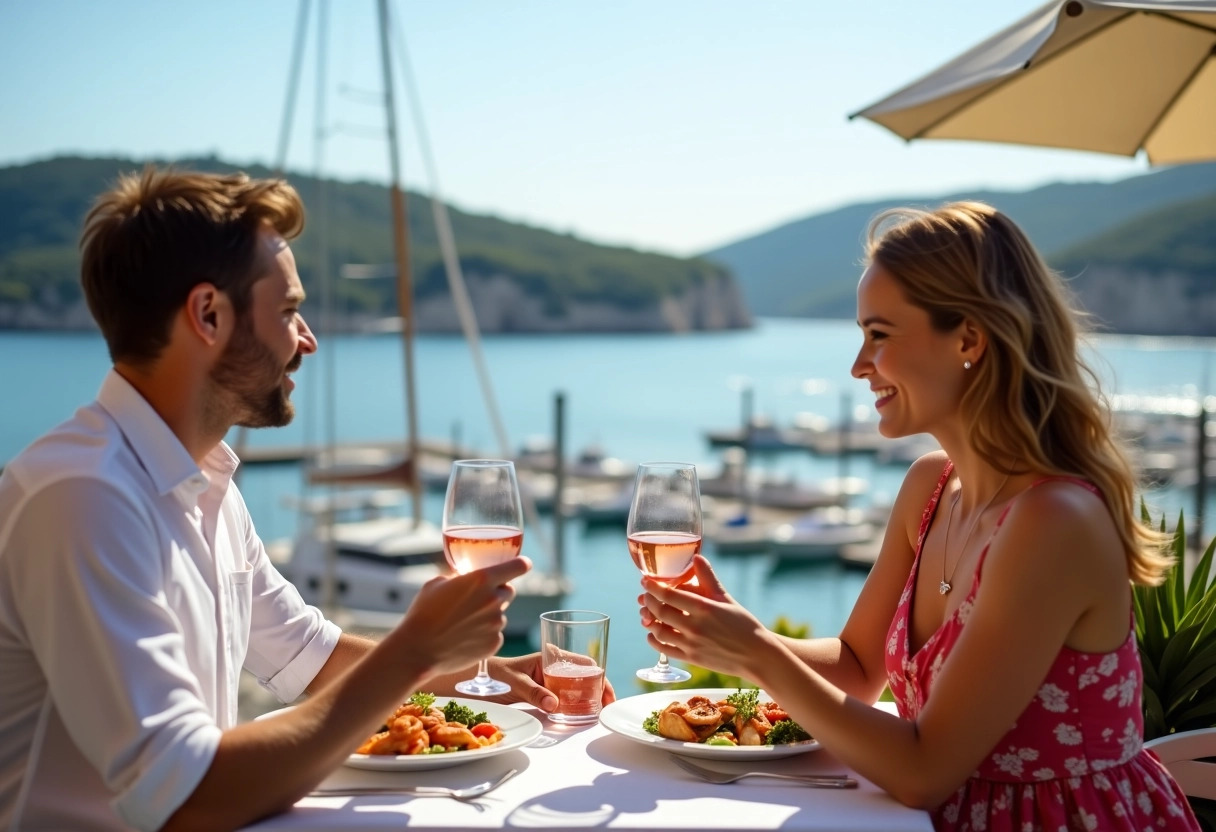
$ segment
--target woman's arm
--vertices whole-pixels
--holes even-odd
[[[1019,499],[993,542],[984,569],[983,580],[964,629],[935,682],[930,699],[916,721],[906,721],[869,707],[869,703],[850,695],[800,660],[785,642],[765,630],[744,610],[647,581],[647,605],[656,621],[649,627],[651,644],[674,658],[697,662],[756,681],[801,724],[848,765],[907,804],[929,808],[939,805],[965,780],[1022,713],[1078,623],[1098,605],[1112,603],[1110,586],[1127,584],[1125,560],[1111,520],[1099,498],[1074,486],[1046,487],[1032,490]],[[1106,649],[1115,649],[1122,640],[1113,637]],[[1112,599],[1126,609],[1127,597]]]
[[[935,452],[919,459],[910,467],[892,509],[880,551],[839,638],[801,639],[780,637],[786,648],[803,663],[817,672],[834,686],[868,704],[877,700],[886,685],[884,650],[887,634],[900,596],[906,584],[915,556],[915,547],[923,511],[944,468],[946,458],[943,452]]]

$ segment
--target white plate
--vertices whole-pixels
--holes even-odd
[[[421,770],[436,769],[460,765],[500,754],[526,746],[542,734],[543,726],[537,719],[523,710],[482,700],[454,697],[436,696],[436,705],[442,707],[452,700],[477,712],[485,712],[490,721],[503,731],[503,739],[496,744],[479,749],[435,754],[401,755],[378,755],[350,754],[344,763],[350,767],[372,770]],[[291,708],[285,708],[272,713],[281,713]],[[268,717],[273,714],[267,714],[257,719]]]
[[[737,688],[714,688],[710,689],[682,689],[649,693],[618,700],[605,707],[600,713],[599,722],[609,730],[625,738],[662,750],[687,756],[711,758],[722,760],[752,760],[773,759],[805,753],[819,748],[820,744],[814,740],[797,743],[767,746],[733,746],[711,745],[673,740],[649,733],[641,725],[652,712],[661,710],[674,701],[686,702],[691,696],[702,695],[715,702],[737,692]],[[766,694],[761,690],[759,698],[761,702],[767,701]]]

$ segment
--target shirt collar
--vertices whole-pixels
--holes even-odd
[[[142,466],[148,473],[158,494],[165,495],[180,489],[195,499],[209,488],[208,478],[194,461],[178,438],[160,416],[135,388],[115,370],[111,369],[102,384],[97,401],[114,419]],[[228,465],[219,465],[220,471],[230,466],[229,475],[235,468],[235,455],[221,443],[221,447],[212,450],[205,461],[231,460]]]

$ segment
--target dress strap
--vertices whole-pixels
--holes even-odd
[[[1018,497],[1030,490],[1044,483],[1059,481],[1069,482],[1082,487],[1099,497],[1103,496],[1099,489],[1091,483],[1078,477],[1063,475],[1055,475],[1038,479],[1009,501],[1002,512],[993,530],[993,536],[1001,525]]]
[[[918,558],[930,525],[946,485],[953,471],[953,464],[951,460],[947,460],[936,487],[923,512],[919,530],[916,551]]]
[[[1077,477],[1062,475],[1053,475],[1036,480],[1012,498],[1006,505],[980,553],[973,578],[973,589],[978,586],[982,569],[992,540],[999,530],[1009,512],[1019,497],[1034,488],[1044,483],[1059,481],[1068,482],[1082,487],[1101,498],[1102,494],[1100,490],[1090,482]]]

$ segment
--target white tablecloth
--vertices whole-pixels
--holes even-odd
[[[369,772],[342,766],[325,781],[325,785],[367,785],[387,782],[465,787],[492,779],[515,767],[520,774],[476,802],[404,795],[304,798],[289,812],[252,826],[249,830],[328,830],[332,832],[381,829],[441,830],[523,828],[590,828],[685,830],[855,830],[932,832],[928,813],[905,807],[862,777],[856,790],[821,789],[764,778],[750,778],[727,785],[708,784],[679,769],[664,752],[614,734],[597,724],[576,728],[554,725],[534,710],[545,726],[544,736],[558,741],[543,747],[544,737],[534,745],[456,767],[420,772]],[[776,771],[811,773],[842,773],[848,770],[824,750],[768,762],[719,764],[715,761],[696,760],[712,767],[743,770],[758,767]]]

